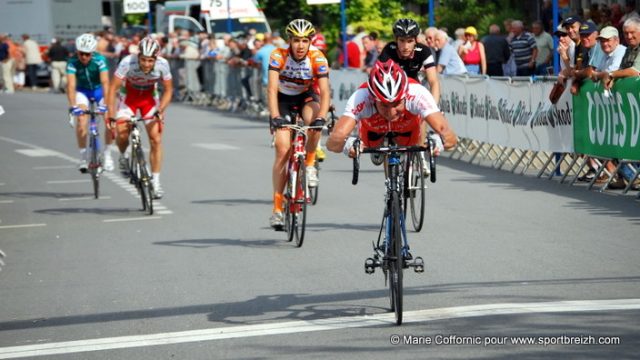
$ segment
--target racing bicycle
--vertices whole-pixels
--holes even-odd
[[[287,238],[290,243],[295,238],[297,247],[301,247],[303,243],[305,234],[306,222],[307,204],[311,202],[310,191],[306,176],[306,167],[305,163],[306,155],[307,130],[321,130],[324,126],[317,126],[305,125],[299,113],[298,108],[291,108],[291,113],[285,117],[288,123],[280,126],[282,128],[290,128],[292,139],[290,157],[288,162],[286,178],[287,182],[284,194],[284,210],[285,224],[284,229],[287,233]]]
[[[140,134],[140,130],[137,123],[146,120],[155,119],[155,114],[153,117],[145,118],[133,116],[129,119],[115,121],[118,123],[122,122],[127,123],[130,127],[130,137],[129,141],[130,147],[130,151],[128,167],[125,171],[129,177],[130,183],[136,187],[140,196],[142,204],[142,211],[144,211],[149,215],[153,215],[153,200],[155,196],[151,174],[147,166],[142,145],[142,140]]]
[[[90,98],[89,110],[82,111],[85,115],[89,115],[89,129],[88,127],[89,139],[87,149],[88,154],[87,156],[88,160],[87,169],[82,169],[81,172],[90,174],[92,181],[95,200],[99,198],[99,185],[100,175],[103,171],[103,160],[101,150],[101,146],[98,125],[98,117],[104,115],[104,112],[100,112],[96,110],[96,102],[94,98]],[[74,121],[77,121],[77,116],[70,114],[69,123],[73,128]]]
[[[430,175],[429,176],[432,183],[436,183],[436,157],[433,155],[435,146],[434,140],[431,136],[427,136],[427,150],[424,154],[428,156],[428,160],[425,160],[420,153],[411,152],[406,155],[405,173],[404,177],[405,185],[403,209],[405,218],[407,218],[407,213],[410,213],[413,227],[416,232],[420,232],[424,224],[425,208],[425,194],[426,186],[425,176],[423,170],[423,161],[429,162]]]
[[[397,326],[402,324],[403,310],[403,270],[410,267],[417,273],[424,273],[424,261],[420,256],[413,258],[411,253],[406,233],[405,217],[402,208],[402,203],[407,200],[403,196],[406,184],[404,180],[405,172],[401,154],[409,155],[427,150],[425,146],[396,146],[393,141],[394,133],[389,133],[385,136],[388,140],[388,145],[372,148],[365,148],[361,153],[372,153],[385,155],[388,176],[385,180],[385,205],[377,241],[373,244],[374,252],[373,257],[367,258],[364,265],[366,274],[373,274],[376,268],[381,268],[385,277],[385,282],[389,287],[390,309],[394,312]],[[355,186],[358,181],[360,146],[360,140],[356,140],[354,144],[356,155],[353,160],[353,177],[352,182]]]

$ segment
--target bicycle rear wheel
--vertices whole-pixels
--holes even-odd
[[[412,223],[415,231],[418,232],[422,229],[424,221],[425,201],[425,179],[423,171],[423,161],[421,156],[417,153],[413,153],[410,165],[410,176],[408,180],[409,190],[408,188],[409,199],[408,204],[405,200],[405,208],[409,206],[411,210]]]
[[[397,193],[393,191],[391,202],[391,237],[390,241],[391,247],[389,253],[389,282],[391,310],[395,312],[396,324],[401,326],[403,314],[403,268],[402,239],[402,234],[400,217],[401,215],[399,197]]]
[[[295,215],[295,206],[296,208],[295,199],[294,174],[297,174],[295,168],[296,164],[290,164],[288,167],[286,192],[284,197],[285,199],[284,209],[285,221],[285,229],[287,233],[287,241],[292,242],[295,236],[295,230],[297,226],[297,219]]]
[[[98,151],[97,136],[92,133],[90,136],[90,148],[89,146],[91,152],[90,157],[89,172],[91,176],[92,180],[94,194],[94,198],[97,199],[99,198],[99,181],[100,161]]]

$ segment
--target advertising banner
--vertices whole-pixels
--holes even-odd
[[[602,84],[585,81],[581,87],[579,95],[574,97],[573,104],[575,118],[574,131],[575,152],[598,157],[635,160],[640,160],[640,78],[634,78],[618,79],[609,93],[605,92]]]

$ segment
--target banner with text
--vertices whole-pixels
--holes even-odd
[[[574,132],[575,152],[600,157],[635,160],[640,160],[640,77],[617,79],[610,93],[606,95],[601,83],[594,83],[586,80],[581,87],[579,96],[574,97],[573,103],[575,119]]]
[[[440,106],[453,128],[459,136],[493,144],[525,150],[557,152],[573,152],[572,109],[571,96],[567,90],[555,106],[549,102],[548,95],[553,85],[553,82],[512,82],[475,77],[461,77],[443,76],[441,80],[441,97]]]

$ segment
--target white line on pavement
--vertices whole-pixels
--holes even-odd
[[[64,198],[60,198],[57,200],[62,201],[81,201],[92,200],[96,200],[94,196],[87,196],[85,197]],[[111,199],[111,196],[99,196],[99,200],[102,200]]]
[[[0,226],[0,229],[10,229],[21,228],[40,227],[48,225],[43,223],[39,223],[37,224],[31,224],[13,225],[6,225]]]
[[[110,219],[106,219],[102,221],[106,223],[117,222],[125,222],[136,221],[153,220],[157,220],[163,218],[160,216],[145,216],[147,217],[128,218]]]
[[[238,326],[153,334],[93,339],[0,348],[0,359],[61,354],[161,345],[274,335],[307,332],[390,325],[395,323],[393,312],[376,315],[345,317]],[[404,323],[428,322],[448,319],[487,316],[541,313],[557,313],[599,311],[632,310],[640,309],[640,299],[622,299],[618,300],[601,300],[567,301],[539,303],[512,303],[475,305],[404,312]]]
[[[7,204],[14,203],[14,200],[0,200],[0,204]]]
[[[67,169],[76,168],[76,166],[74,165],[56,165],[52,166],[36,166],[32,168],[35,170],[48,170],[63,169]]]
[[[89,179],[75,179],[73,180],[58,180],[46,181],[47,184],[61,184],[80,183],[86,183],[92,181]]]

